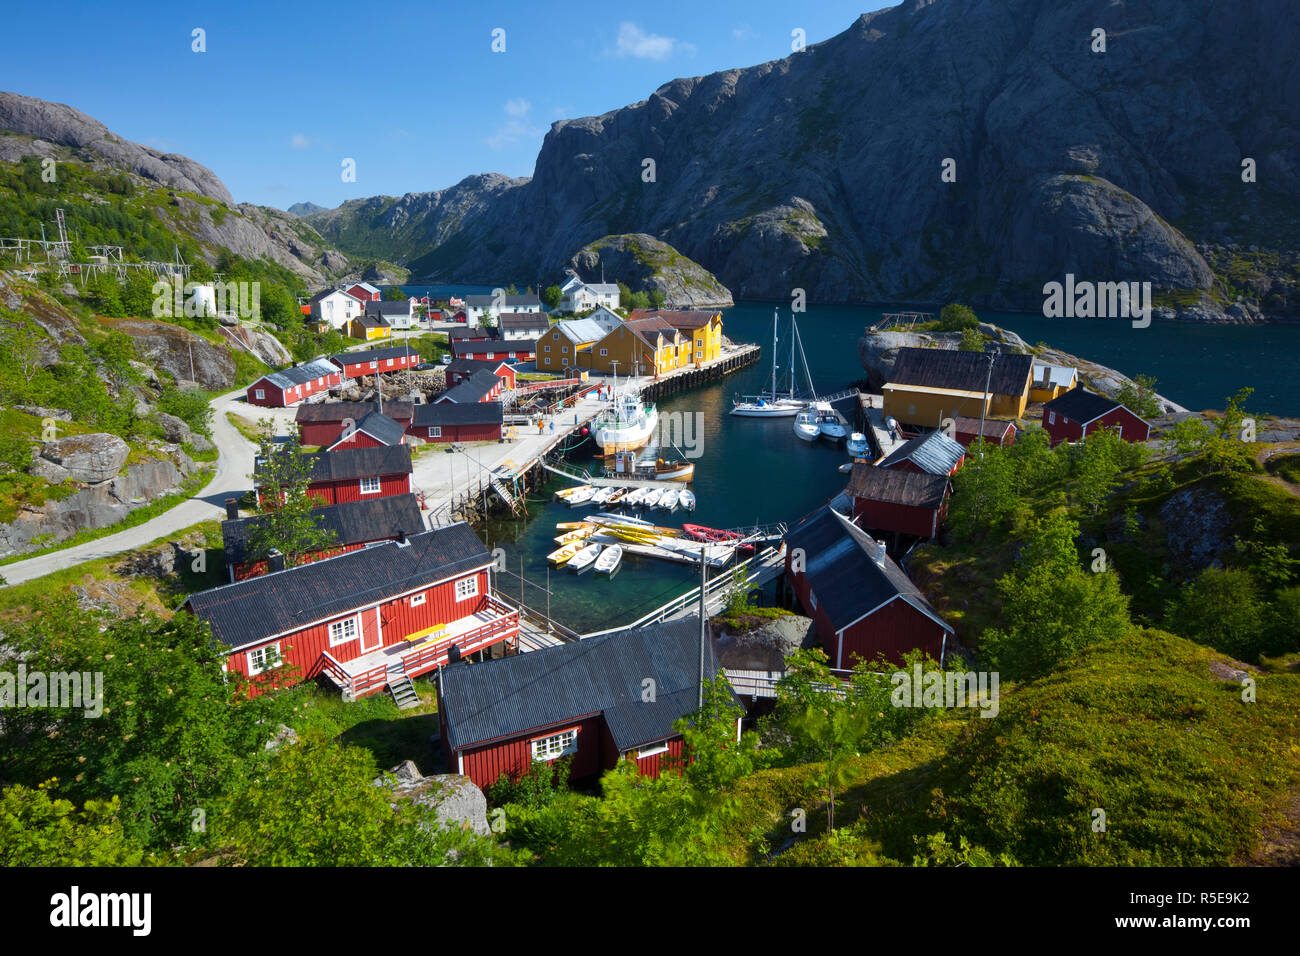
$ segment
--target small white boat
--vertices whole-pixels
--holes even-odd
[[[828,403],[818,402],[815,406],[818,416],[818,430],[820,435],[834,441],[838,441],[848,437],[848,429],[841,421],[837,413]]]
[[[595,573],[600,574],[613,574],[620,564],[623,551],[621,545],[611,545],[604,548],[595,562]]]
[[[847,462],[838,466],[838,472],[847,474],[851,472],[853,468],[853,462]]]
[[[669,511],[675,510],[679,502],[680,492],[678,489],[670,489],[662,495],[659,503],[659,507]]]
[[[571,507],[589,503],[596,493],[596,489],[590,486],[584,486],[577,489],[571,494],[564,499]]]
[[[688,489],[682,489],[679,495],[679,503],[686,511],[694,511],[696,504],[696,498],[693,492]]]
[[[583,548],[570,558],[567,564],[568,569],[576,573],[581,573],[598,560],[603,545],[593,543]]]
[[[794,424],[794,431],[797,437],[810,442],[816,440],[820,433],[820,425],[818,421],[818,415],[815,411],[805,410],[799,412],[796,416]]]
[[[620,504],[629,507],[635,507],[642,504],[648,489],[642,488],[636,488],[621,499]]]
[[[558,490],[555,494],[555,497],[561,500],[568,501],[572,499],[575,494],[585,490],[595,490],[589,485],[581,485]]]
[[[868,451],[868,443],[865,434],[860,432],[853,432],[848,439],[846,443],[846,449],[849,454],[856,458],[861,457],[865,457]]]
[[[657,508],[664,494],[664,490],[659,488],[652,488],[647,493],[642,502],[647,508]]]
[[[612,495],[616,489],[609,487],[603,487],[596,490],[596,491],[589,500],[591,504],[603,505]]]

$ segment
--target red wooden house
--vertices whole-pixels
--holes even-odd
[[[334,504],[409,493],[413,492],[411,455],[409,446],[403,444],[394,446],[381,446],[312,453],[303,456],[311,463],[307,493],[322,504]],[[260,480],[263,467],[260,458],[255,465],[254,479],[260,504],[264,498]]]
[[[571,779],[588,778],[616,766],[620,760],[634,760],[638,771],[651,777],[670,769],[669,761],[682,757],[682,739],[672,724],[697,710],[699,689],[699,619],[687,618],[598,636],[513,657],[444,668],[439,675],[439,716],[443,746],[449,768],[470,778],[477,786],[486,787],[503,774],[515,779],[529,770],[532,762],[571,758]],[[710,647],[706,671],[710,677],[717,672]],[[652,680],[654,693],[647,696],[646,678]]]
[[[432,399],[432,404],[448,402],[465,404],[469,403],[497,401],[502,393],[503,380],[491,372],[484,369],[478,369]]]
[[[1150,424],[1115,400],[1078,387],[1044,404],[1042,424],[1051,437],[1053,447],[1063,441],[1070,442],[1083,440],[1089,432],[1104,428],[1118,431],[1120,437],[1129,442],[1146,442],[1150,435]]]
[[[207,622],[218,645],[226,652],[226,670],[262,681],[294,682],[322,677],[341,689],[346,700],[365,696],[498,644],[515,647],[518,641],[518,612],[493,594],[489,573],[494,559],[468,525],[463,522],[271,573],[191,595],[182,607]]]
[[[256,381],[247,389],[246,398],[248,404],[267,407],[290,407],[315,396],[325,396],[330,388],[340,386],[339,369],[329,362],[322,359],[278,371],[269,373]]]
[[[932,431],[908,440],[878,462],[876,467],[901,469],[929,474],[950,476],[956,473],[964,461],[965,450],[960,444],[939,431]]]
[[[494,441],[502,438],[503,408],[501,402],[480,402],[462,403],[446,402],[415,406],[412,421],[407,430],[410,435],[432,442]]]
[[[334,443],[346,427],[351,426],[379,408],[377,403],[355,402],[330,402],[299,407],[296,416],[300,444],[307,447],[313,446],[326,447]],[[413,407],[411,403],[385,401],[383,408],[384,415],[405,426],[410,424]]]
[[[491,339],[487,340],[469,340],[451,341],[450,346],[455,358],[485,361],[530,361],[536,358],[537,340],[512,340]]]
[[[514,367],[503,361],[474,360],[470,359],[455,359],[445,367],[446,381],[449,387],[456,385],[477,371],[484,370],[490,372],[503,380],[503,389],[514,389],[516,385],[517,375]]]
[[[345,426],[336,440],[325,449],[326,451],[400,445],[405,443],[405,426],[378,411],[373,411],[350,426]]]
[[[472,341],[486,342],[497,338],[497,333],[495,329],[475,325],[460,329],[453,329],[448,332],[449,343]]]
[[[376,497],[313,508],[312,514],[318,526],[333,533],[333,543],[328,547],[302,557],[303,562],[315,561],[364,547],[377,541],[394,540],[403,535],[414,535],[426,530],[415,495],[408,493],[389,497]],[[270,568],[268,560],[252,560],[249,556],[250,535],[255,527],[267,519],[263,514],[248,518],[227,520],[222,523],[223,544],[228,573],[232,582],[267,573]]]
[[[381,290],[371,284],[362,282],[354,284],[343,289],[344,292],[363,302],[373,301],[376,302],[381,301],[382,297]]]
[[[982,424],[979,418],[956,417],[954,421],[953,438],[966,449],[982,434],[984,441],[1006,448],[1016,440],[1016,429],[1013,423],[1006,421],[987,419]]]
[[[823,506],[786,534],[786,575],[806,614],[815,620],[817,634],[833,668],[846,670],[859,661],[873,662],[880,654],[896,664],[905,653],[918,649],[942,662],[948,636],[954,633],[897,564],[886,553],[884,543],[875,540],[829,506]]]
[[[418,353],[408,348],[395,348],[364,350],[341,353],[330,357],[329,361],[340,369],[344,378],[351,379],[412,368],[421,362]]]
[[[900,468],[881,468],[858,462],[853,467],[846,491],[853,499],[853,520],[861,528],[912,535],[922,538],[934,538],[946,516],[951,485],[947,476],[916,472]]]

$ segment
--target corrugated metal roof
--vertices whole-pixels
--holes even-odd
[[[396,445],[401,444],[405,430],[402,425],[378,411],[370,413],[356,423],[356,431],[362,431],[387,445]]]
[[[539,312],[525,313],[502,313],[498,318],[499,327],[503,330],[507,329],[512,330],[537,329],[544,331],[550,326],[549,318],[543,313]]]
[[[878,467],[888,468],[909,459],[925,471],[933,475],[949,475],[965,455],[965,447],[937,430],[907,441],[879,463]]]
[[[454,341],[450,343],[453,353],[458,357],[481,353],[505,354],[514,353],[531,353],[536,351],[536,340],[510,340],[495,339],[487,341]]]
[[[418,353],[411,348],[394,347],[381,349],[365,349],[340,353],[330,356],[330,360],[341,368],[344,362],[355,364],[361,362],[380,361],[408,356],[418,361]]]
[[[890,384],[935,387],[984,392],[989,373],[989,354],[982,352],[966,352],[955,349],[903,347],[899,349],[893,369],[886,377]],[[993,394],[1022,395],[1028,386],[1033,367],[1033,355],[1004,352],[994,361],[989,389]]]
[[[490,371],[483,369],[478,369],[451,388],[446,390],[436,399],[440,403],[443,399],[455,403],[478,403],[502,381]]]
[[[331,363],[323,359],[313,361],[275,372],[269,373],[262,377],[268,381],[283,389],[291,388],[319,378],[323,378],[337,374],[339,370]]]
[[[540,306],[540,298],[535,294],[505,294],[500,297],[500,305],[506,308],[522,306]],[[481,294],[479,295],[467,295],[463,298],[467,306],[482,309],[498,309],[498,298],[491,294]]]
[[[295,421],[299,423],[336,423],[351,418],[354,422],[379,409],[376,402],[326,402],[298,407]],[[384,401],[384,413],[390,418],[400,421],[410,419],[413,406],[410,402]]]
[[[310,465],[309,479],[311,483],[398,474],[407,474],[412,471],[411,450],[407,445],[397,445],[323,451],[301,455]],[[265,471],[263,467],[255,465],[255,478]]]
[[[424,531],[425,527],[415,494],[368,498],[311,509],[311,513],[319,527],[333,532],[337,545],[350,545],[396,537],[400,531],[413,536]],[[223,545],[227,564],[243,563],[247,558],[248,540],[253,528],[265,521],[265,515],[222,522]]]
[[[379,602],[400,593],[484,567],[492,561],[491,555],[468,525],[461,523],[415,535],[403,546],[389,542],[308,564],[302,565],[191,595],[184,604],[210,625],[215,640],[229,648],[244,646]]]
[[[587,318],[563,320],[554,324],[553,329],[557,330],[568,339],[576,344],[591,344],[603,338],[614,326],[608,323],[603,323],[589,317]]]
[[[1035,384],[1042,384],[1057,387],[1073,387],[1077,378],[1077,369],[1070,367],[1036,363],[1034,367],[1033,380]]]
[[[892,468],[884,468],[862,463],[854,463],[847,489],[850,495],[875,501],[925,508],[937,508],[943,503],[948,487],[947,475],[924,474]]]
[[[629,320],[634,320],[650,317],[659,317],[677,329],[696,329],[705,325],[721,313],[716,310],[678,310],[636,309],[629,312]]]
[[[699,690],[699,618],[688,618],[621,631],[547,649],[483,663],[456,665],[443,669],[441,702],[448,724],[448,741],[454,750],[601,713],[619,751],[673,736],[672,723],[696,710]],[[709,641],[706,674],[711,678],[717,671]],[[643,700],[647,679],[654,681],[654,700]]]

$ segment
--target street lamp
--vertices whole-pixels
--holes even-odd
[[[984,430],[985,416],[990,400],[991,374],[993,366],[1000,355],[1000,346],[996,346],[989,354],[984,399],[981,410],[980,429],[978,439],[981,443],[981,459],[983,456]]]

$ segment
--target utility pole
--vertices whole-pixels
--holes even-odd
[[[981,459],[983,456],[983,449],[984,435],[983,431],[985,420],[985,415],[990,399],[989,391],[991,384],[991,372],[996,360],[1000,355],[1000,347],[996,347],[993,351],[989,353],[988,366],[986,377],[986,385],[981,412],[980,427],[980,431],[978,439],[981,443]]]
[[[699,689],[697,710],[702,710],[704,693],[705,651],[707,624],[706,601],[707,575],[707,566],[706,561],[708,544],[706,543],[701,546],[700,568],[701,566],[699,614],[700,623],[699,636]]]

